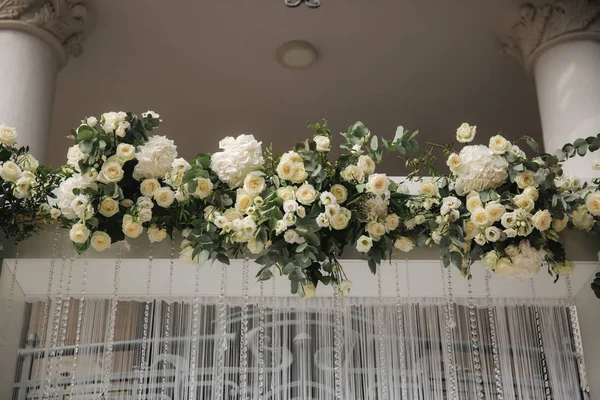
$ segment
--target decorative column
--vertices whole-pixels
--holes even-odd
[[[562,0],[539,6],[527,4],[520,8],[520,21],[513,26],[511,34],[505,41],[503,49],[504,54],[516,57],[535,78],[546,152],[552,153],[566,143],[600,133],[600,5],[599,1],[581,0]],[[594,159],[600,158],[600,154],[593,154],[582,158],[571,159],[565,165],[565,173],[576,175],[584,179],[599,176],[597,171],[592,171],[591,166]]]
[[[0,81],[2,85],[0,92],[0,123],[16,128],[19,135],[19,145],[28,145],[35,157],[43,161],[46,155],[57,73],[66,63],[69,56],[78,56],[82,50],[82,39],[86,23],[87,7],[84,2],[73,0],[0,0]]]

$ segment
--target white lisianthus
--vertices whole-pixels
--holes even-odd
[[[253,203],[256,207],[260,208],[264,204],[264,200],[261,196],[257,196],[253,199]]]
[[[142,117],[145,118],[150,118],[159,119],[160,117],[160,115],[153,111],[149,110],[146,112],[142,113]]]
[[[160,207],[167,208],[171,206],[175,200],[175,195],[170,187],[165,186],[158,189],[155,193],[154,198],[157,203]]]
[[[343,280],[339,285],[339,291],[342,296],[345,293],[350,293],[350,291],[352,287],[352,282],[348,280]]]
[[[250,238],[247,242],[247,247],[251,254],[259,254],[264,250],[265,246],[265,244],[261,241],[257,240],[253,238]]]
[[[120,123],[125,121],[127,114],[124,112],[110,112],[102,114],[101,119],[101,126],[103,130],[107,133],[112,133],[118,128]]]
[[[479,233],[475,235],[474,240],[478,245],[482,246],[486,244],[487,243],[487,239],[485,235],[485,233]]]
[[[99,213],[104,216],[108,218],[116,214],[119,210],[119,204],[115,199],[108,197],[104,197],[101,201],[98,208],[99,208]]]
[[[17,159],[17,163],[23,171],[35,172],[39,166],[39,163],[32,155],[28,153],[20,155]]]
[[[140,186],[140,190],[143,196],[145,196],[151,198],[155,195],[157,191],[161,186],[158,180],[154,178],[149,178],[151,179],[145,179],[141,182]]]
[[[535,204],[531,197],[521,194],[513,197],[513,201],[516,206],[524,210],[529,211],[533,210]]]
[[[399,236],[401,237],[397,238],[394,244],[394,247],[399,250],[404,252],[408,252],[412,250],[414,247],[414,243],[412,239],[408,237],[404,236]]]
[[[331,217],[330,218],[330,225],[333,229],[337,230],[341,230],[346,229],[350,220],[349,216],[345,213],[341,212]]]
[[[376,166],[375,162],[374,162],[370,156],[366,155],[361,155],[358,160],[357,165],[365,174],[370,175],[374,173]]]
[[[2,144],[10,146],[14,145],[17,141],[18,136],[15,128],[9,127],[4,125],[0,125],[0,144]]]
[[[435,244],[439,244],[441,241],[442,237],[441,233],[437,230],[436,230],[431,233],[431,238]]]
[[[326,136],[322,135],[317,135],[313,138],[316,144],[316,150],[320,152],[326,152],[330,151],[330,138]]]
[[[254,197],[258,196],[265,190],[266,186],[265,179],[261,176],[250,174],[248,174],[244,180],[243,189],[250,195]]]
[[[256,140],[253,135],[240,135],[235,138],[231,137],[227,137],[219,142],[219,147],[222,151],[213,154],[211,158],[211,170],[216,173],[221,181],[227,183],[232,190],[242,185],[245,177],[251,172],[261,170],[263,163],[262,150],[261,143]]]
[[[135,157],[138,161],[134,168],[133,175],[134,179],[138,180],[152,178],[160,179],[164,178],[171,166],[177,156],[177,148],[172,140],[167,139],[166,136],[161,136],[155,135],[150,137],[146,143],[138,147]]]
[[[340,206],[336,204],[329,204],[325,206],[325,214],[330,218],[339,213],[340,211]]]
[[[20,167],[15,163],[11,161],[5,161],[0,167],[0,177],[5,180],[10,182],[14,182],[18,180],[22,175],[22,171]]]
[[[94,128],[96,125],[98,121],[97,118],[92,116],[93,117],[88,117],[86,120],[86,122],[89,127]]]
[[[456,132],[456,136],[457,140],[461,143],[466,143],[471,142],[474,138],[476,134],[476,126],[471,126],[467,123],[465,122],[460,125]]]
[[[296,212],[298,208],[298,204],[296,201],[292,200],[285,200],[283,204],[283,211],[286,213],[290,213]]]
[[[191,167],[190,165],[185,159],[181,158],[177,158],[175,159],[174,159],[171,165],[171,169],[178,174],[183,174],[188,171]]]
[[[560,232],[564,230],[567,227],[569,219],[568,215],[565,214],[562,219],[556,219],[558,218],[553,219],[552,226],[552,227],[556,232]]]
[[[409,188],[408,187],[406,184],[402,183],[403,184],[399,184],[396,191],[398,193],[405,194],[409,194],[410,192]]]
[[[585,198],[585,204],[587,209],[592,215],[596,216],[600,216],[600,192],[593,192],[588,194]]]
[[[370,234],[368,235],[374,239],[375,240],[379,240],[384,234],[385,236],[386,230],[385,225],[379,222],[373,221],[369,222],[366,226],[366,231]]]
[[[278,197],[285,201],[286,200],[296,200],[296,194],[297,188],[293,186],[288,186],[284,187],[278,188],[276,192]]]
[[[586,205],[582,205],[572,211],[571,219],[575,228],[588,231],[591,229],[594,223],[594,219],[592,215],[588,211]]]
[[[123,216],[122,226],[122,230],[125,235],[131,238],[137,238],[143,231],[143,227],[140,222],[134,220],[132,216],[128,214]]]
[[[318,226],[323,228],[328,227],[329,227],[329,220],[328,216],[324,213],[322,213],[317,216],[316,221]]]
[[[513,238],[517,236],[517,233],[515,229],[509,228],[507,230],[506,228],[503,232],[507,237],[508,238]]]
[[[433,179],[427,178],[429,179],[423,179],[423,180],[419,189],[419,194],[429,196],[433,196],[438,197],[439,195],[439,189],[436,181]]]
[[[228,210],[227,208],[223,214],[223,216],[224,216],[231,222],[235,220],[236,219],[241,219],[242,216],[238,210],[234,208],[229,208]]]
[[[500,135],[496,135],[492,137],[491,137],[489,142],[489,146],[490,150],[496,154],[500,154],[498,155],[504,154],[509,151],[511,147],[511,143],[502,136]]]
[[[317,190],[311,185],[307,183],[305,183],[299,187],[296,192],[296,197],[299,202],[304,205],[309,205],[313,203],[317,198],[319,194]]]
[[[377,195],[382,195],[387,192],[390,182],[388,177],[384,174],[373,174],[369,176],[367,184],[367,189],[368,191]]]
[[[305,239],[298,234],[295,230],[286,230],[284,234],[284,239],[287,243],[292,244],[299,244],[304,243]]]
[[[225,225],[226,223],[231,222],[225,216],[219,215],[220,216],[216,216],[212,222],[218,227],[216,228],[222,229]]]
[[[321,193],[320,198],[321,203],[325,206],[335,204],[337,204],[337,201],[335,197],[332,193],[325,191]]]
[[[483,255],[481,259],[483,266],[486,270],[494,270],[496,266],[496,264],[499,259],[499,255],[495,250],[491,250]]]
[[[534,173],[531,171],[527,170],[517,175],[516,174],[515,181],[520,189],[524,189],[531,186],[536,187],[538,186],[536,182],[534,177]]]
[[[284,214],[283,220],[286,224],[288,227],[292,226],[296,224],[296,217],[294,213],[293,212],[289,212]]]
[[[88,239],[90,235],[90,232],[86,225],[82,223],[77,223],[72,226],[69,234],[71,241],[78,244],[85,243]]]
[[[461,170],[462,169],[460,156],[456,153],[452,153],[448,158],[446,162],[446,163],[449,168],[454,174],[458,174]]]
[[[51,208],[50,213],[50,217],[51,219],[56,220],[61,216],[61,213],[59,209],[55,208]]]
[[[126,133],[126,130],[129,129],[130,125],[130,123],[126,121],[121,121],[123,122],[120,122],[116,130],[115,131],[115,135],[121,137],[125,137]]]
[[[200,199],[204,199],[211,195],[213,191],[213,184],[211,180],[207,178],[196,178],[196,189],[192,194],[196,197]]]
[[[540,231],[544,231],[550,228],[552,223],[552,216],[548,210],[539,210],[533,215],[532,220],[535,228]]]
[[[116,152],[116,156],[121,160],[125,162],[125,161],[129,161],[135,158],[135,147],[132,145],[124,143],[120,143],[117,147]]]
[[[275,225],[275,231],[278,235],[286,231],[287,229],[287,224],[282,220],[278,220]]]
[[[471,214],[471,221],[477,226],[481,228],[484,227],[488,226],[490,223],[487,212],[486,211],[483,207],[478,207],[472,211]]]
[[[346,187],[340,184],[335,184],[330,189],[331,195],[332,193],[335,198],[337,203],[340,204],[344,203],[347,199],[348,193]]]
[[[296,211],[296,215],[297,213],[298,217],[303,218],[306,216],[306,211],[305,207],[299,205]]]
[[[455,210],[459,208],[462,203],[459,199],[453,196],[448,196],[442,199],[442,205],[440,211],[442,215],[444,215],[448,214],[451,210]]]
[[[390,214],[385,218],[385,223],[386,231],[389,232],[393,231],[397,229],[400,223],[400,221],[399,217],[395,214]]]
[[[484,232],[486,239],[490,242],[495,242],[499,240],[502,234],[502,231],[498,228],[494,226],[491,226],[486,228]]]
[[[505,213],[506,211],[505,207],[501,204],[495,201],[493,201],[486,204],[485,209],[489,220],[493,222],[495,222],[500,221],[502,217]]]
[[[150,243],[156,243],[160,242],[166,238],[167,236],[167,230],[163,228],[159,228],[157,225],[153,224],[148,228],[148,232],[147,232]]]
[[[152,201],[149,197],[141,196],[136,201],[137,206],[142,209],[151,209],[154,207],[154,203]]]
[[[79,161],[85,159],[86,155],[81,151],[80,147],[77,144],[70,147],[67,152],[67,164],[77,169],[78,169],[78,165]]]
[[[556,263],[552,265],[554,272],[561,276],[567,276],[571,275],[574,270],[575,266],[573,262],[569,260],[565,260],[565,261],[561,263]]]
[[[352,183],[357,183],[359,184],[364,182],[364,172],[362,168],[356,165],[349,165],[340,172],[340,175],[343,180]]]
[[[512,145],[512,146],[509,151],[511,153],[517,157],[520,158],[526,158],[526,154],[520,149],[518,145]]]
[[[120,206],[121,206],[127,209],[130,208],[134,204],[133,200],[129,199],[124,199],[119,202]]]
[[[489,189],[494,189],[502,185],[506,180],[508,176],[508,163],[505,158],[492,152],[488,147],[481,145],[470,145],[463,148],[459,153],[461,169],[456,172],[457,178],[455,188],[458,195],[464,195],[472,191],[478,192]]]
[[[366,253],[371,249],[373,244],[373,239],[370,237],[365,235],[361,235],[357,241],[356,247],[357,251],[358,251],[362,253]]]
[[[152,210],[148,208],[143,208],[138,211],[137,218],[140,223],[142,223],[149,222],[152,218],[152,214],[153,216]]]
[[[79,195],[78,195],[73,199],[71,203],[71,207],[75,213],[76,213],[79,218],[83,219],[86,210],[89,203],[89,200],[87,196],[81,194]]]
[[[95,231],[91,237],[90,244],[96,251],[101,252],[111,247],[111,243],[112,241],[110,236],[106,232],[100,231]]]
[[[118,182],[124,178],[124,172],[119,162],[110,161],[112,162],[107,162],[103,164],[102,168],[97,178],[97,181],[107,184],[110,183],[114,183]]]

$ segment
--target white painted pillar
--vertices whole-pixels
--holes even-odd
[[[505,55],[515,56],[535,78],[543,132],[545,152],[552,153],[567,143],[600,133],[600,25],[596,22],[600,16],[600,4],[584,0],[555,1],[539,6],[528,4],[520,8],[520,20],[513,27],[503,49]],[[600,328],[600,300],[595,297],[589,285],[592,279],[575,296],[581,330],[591,399],[600,399],[600,343],[597,333]],[[575,157],[564,164],[564,173],[586,179],[600,176],[598,172],[592,170],[592,161],[600,158],[600,150],[584,157]]]
[[[81,51],[81,41],[84,30],[87,8],[84,3],[43,0],[27,7],[25,2],[0,2],[0,124],[11,126],[18,131],[18,146],[29,146],[33,155],[41,161],[45,160],[50,130],[57,73],[66,62],[69,55],[78,55]]]

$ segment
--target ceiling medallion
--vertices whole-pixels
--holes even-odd
[[[310,8],[317,8],[321,5],[321,1],[319,0],[285,0],[285,4],[289,7],[297,7],[301,4],[303,3]]]

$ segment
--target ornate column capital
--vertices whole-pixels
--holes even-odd
[[[516,58],[523,64],[527,71],[530,71],[537,56],[545,49],[556,44],[576,39],[585,39],[600,40],[600,2],[587,0],[560,0],[541,5],[526,4],[520,7],[520,19],[512,28],[510,35],[503,39],[502,53],[507,56],[512,56]]]
[[[76,57],[81,54],[84,34],[89,21],[89,2],[85,0],[0,0],[0,29],[14,29],[26,31],[36,35],[48,43],[57,52],[61,66],[66,63],[68,56]]]

